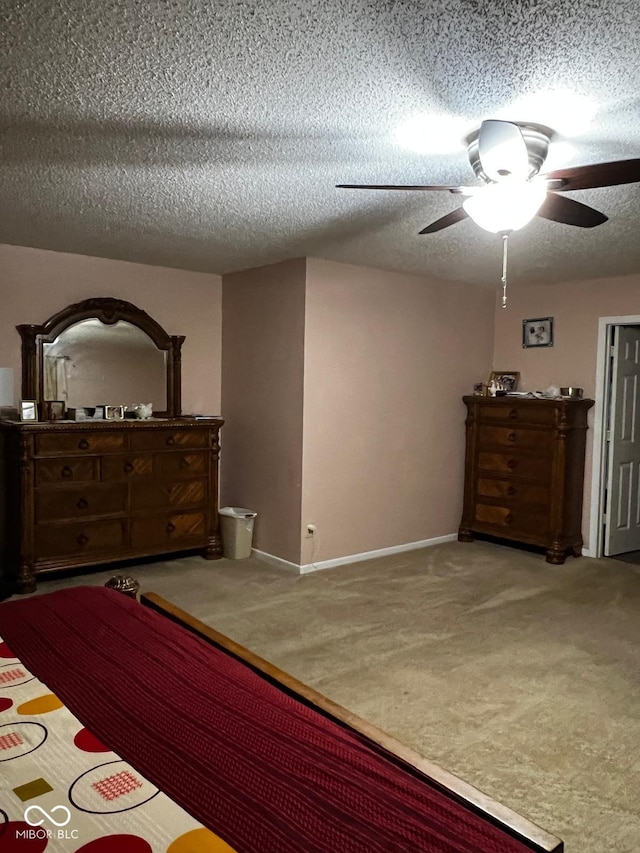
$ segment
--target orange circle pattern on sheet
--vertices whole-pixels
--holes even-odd
[[[206,828],[199,828],[190,831],[176,838],[168,847],[166,853],[200,853],[236,853],[236,851],[218,836]]]
[[[76,853],[152,853],[152,848],[148,842],[142,838],[138,836],[127,834],[114,834],[94,839],[76,850]]]
[[[59,698],[51,693],[29,700],[16,708],[16,712],[21,715],[39,715],[48,713],[62,708],[63,704]]]

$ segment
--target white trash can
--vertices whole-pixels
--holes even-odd
[[[240,507],[221,507],[219,511],[221,526],[222,546],[223,558],[240,559],[249,557],[251,553],[254,521],[257,513],[251,510]]]

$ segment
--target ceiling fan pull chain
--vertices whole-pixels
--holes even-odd
[[[508,234],[502,234],[503,242],[503,260],[502,279],[501,279],[503,287],[502,304],[503,309],[507,307],[507,256],[508,238]]]

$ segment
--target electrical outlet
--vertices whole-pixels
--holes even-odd
[[[306,537],[304,538],[313,538],[316,532],[316,525],[314,524],[308,524],[306,528]]]

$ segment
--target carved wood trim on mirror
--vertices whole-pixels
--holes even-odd
[[[181,413],[181,347],[186,337],[168,334],[151,316],[131,303],[110,297],[88,299],[69,306],[54,315],[41,325],[24,324],[16,327],[22,342],[22,399],[37,400],[41,406],[45,399],[44,380],[44,347],[48,344],[53,344],[61,333],[84,320],[96,320],[108,327],[121,321],[130,324],[143,332],[153,343],[157,349],[166,353],[165,362],[166,408],[154,408],[154,414],[161,417],[179,417]],[[109,402],[95,399],[94,403]]]

